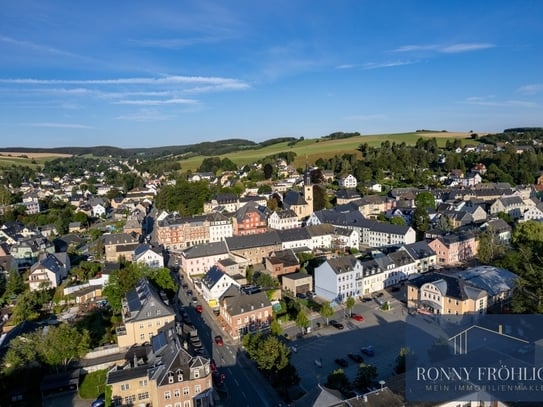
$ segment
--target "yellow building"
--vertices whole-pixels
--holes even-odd
[[[122,348],[145,343],[150,341],[153,336],[157,335],[158,330],[170,322],[175,320],[175,313],[161,298],[157,291],[151,285],[147,279],[142,279],[134,289],[127,294],[122,303],[122,312],[123,324],[116,329],[118,345]]]
[[[136,349],[127,360],[125,366],[116,366],[108,372],[106,382],[111,388],[111,400],[113,406],[154,407],[208,407],[212,405],[212,373],[209,359],[199,356],[192,356],[186,349],[186,344],[176,331],[175,323],[171,323],[160,329],[156,335],[151,338],[150,344]]]

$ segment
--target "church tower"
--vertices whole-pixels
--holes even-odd
[[[306,169],[304,175],[304,187],[303,196],[308,205],[308,207],[306,211],[309,215],[313,212],[313,186],[311,180],[311,176],[310,171],[306,163]]]

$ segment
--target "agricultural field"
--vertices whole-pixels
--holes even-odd
[[[227,157],[238,165],[248,164],[256,161],[266,156],[275,154],[281,152],[291,151],[296,153],[296,158],[294,162],[295,167],[304,167],[306,162],[314,163],[319,157],[325,159],[338,155],[358,153],[357,149],[361,144],[366,143],[371,146],[378,146],[385,141],[395,142],[398,144],[404,142],[408,145],[414,145],[419,138],[436,138],[437,142],[439,146],[445,146],[447,141],[451,140],[460,139],[463,144],[474,142],[470,137],[470,133],[466,132],[413,132],[411,133],[406,133],[375,135],[371,135],[332,140],[320,139],[308,139],[298,142],[292,146],[288,146],[287,142],[272,145],[261,149],[240,151],[220,156],[222,158]],[[202,155],[179,161],[183,171],[191,170],[196,171],[204,158]]]
[[[37,168],[38,166],[42,166],[47,161],[60,157],[68,157],[72,155],[68,154],[55,153],[33,152],[25,152],[21,153],[17,152],[0,152],[0,173],[2,172],[2,168],[9,167],[16,165],[27,166],[33,168]]]

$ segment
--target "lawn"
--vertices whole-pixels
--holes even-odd
[[[414,145],[419,138],[436,138],[438,145],[443,147],[448,140],[461,139],[462,144],[473,142],[470,138],[470,134],[466,132],[415,132],[411,133],[404,133],[360,136],[343,139],[332,140],[320,139],[307,139],[299,142],[292,146],[288,146],[288,142],[275,144],[261,149],[253,150],[246,150],[227,154],[220,156],[222,158],[227,157],[238,165],[250,164],[266,156],[289,151],[295,152],[297,156],[294,162],[296,168],[304,167],[306,162],[313,163],[319,158],[327,159],[335,155],[352,154],[361,154],[356,150],[361,144],[366,143],[371,146],[378,146],[385,141],[400,143],[404,142],[408,145]],[[182,171],[196,171],[204,158],[203,156],[197,156],[184,160],[180,160]]]
[[[81,398],[86,399],[95,399],[99,396],[105,394],[105,386],[107,371],[109,370],[106,369],[88,373],[83,376],[81,383],[79,387],[79,394]]]

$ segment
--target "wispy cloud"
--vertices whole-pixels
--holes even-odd
[[[367,70],[395,67],[399,66],[415,64],[420,61],[410,60],[408,61],[396,61],[382,62],[378,63],[374,62],[362,64],[344,64],[338,65],[334,68],[340,70],[362,69]]]
[[[23,123],[20,125],[27,126],[35,127],[50,128],[54,128],[75,129],[92,129],[93,127],[81,124],[71,123],[64,123],[44,122],[33,122],[29,123]]]
[[[509,107],[513,106],[524,107],[530,108],[539,107],[539,104],[530,101],[516,100],[511,99],[509,100],[496,100],[494,96],[490,95],[491,96],[487,96],[479,97],[480,96],[469,97],[464,100],[463,103],[471,105],[487,106],[492,107]]]
[[[198,102],[197,100],[189,99],[169,99],[165,100],[121,100],[113,103],[123,105],[131,105],[152,106],[166,105],[185,104],[197,104]]]
[[[189,76],[166,76],[162,77],[139,77],[127,78],[105,79],[74,80],[60,79],[46,79],[24,78],[8,78],[0,79],[0,83],[13,84],[53,85],[65,84],[66,85],[164,85],[187,84],[203,84],[216,85],[238,89],[245,89],[250,86],[243,81],[238,79],[217,77]]]
[[[410,65],[418,63],[418,61],[390,61],[392,62],[372,63],[367,63],[363,65],[362,66],[363,69],[368,70],[386,68],[395,67],[399,66]]]
[[[486,43],[458,43],[449,45],[431,44],[405,45],[392,50],[392,52],[398,52],[402,53],[409,52],[413,53],[418,52],[424,52],[428,51],[442,53],[459,53],[476,51],[485,49],[494,48],[496,44]]]
[[[179,49],[196,45],[204,44],[208,44],[218,42],[225,38],[222,38],[206,36],[206,37],[178,38],[171,38],[149,39],[137,39],[129,40],[129,43],[133,44],[140,47],[151,48],[175,49]]]
[[[531,84],[523,86],[517,89],[517,92],[524,95],[534,95],[543,92],[543,83],[537,83],[535,84]]]
[[[84,58],[77,54],[56,48],[48,46],[27,41],[20,40],[10,37],[4,36],[0,36],[0,42],[22,48],[32,49],[32,50],[53,55],[62,56],[66,56],[80,58]]]

